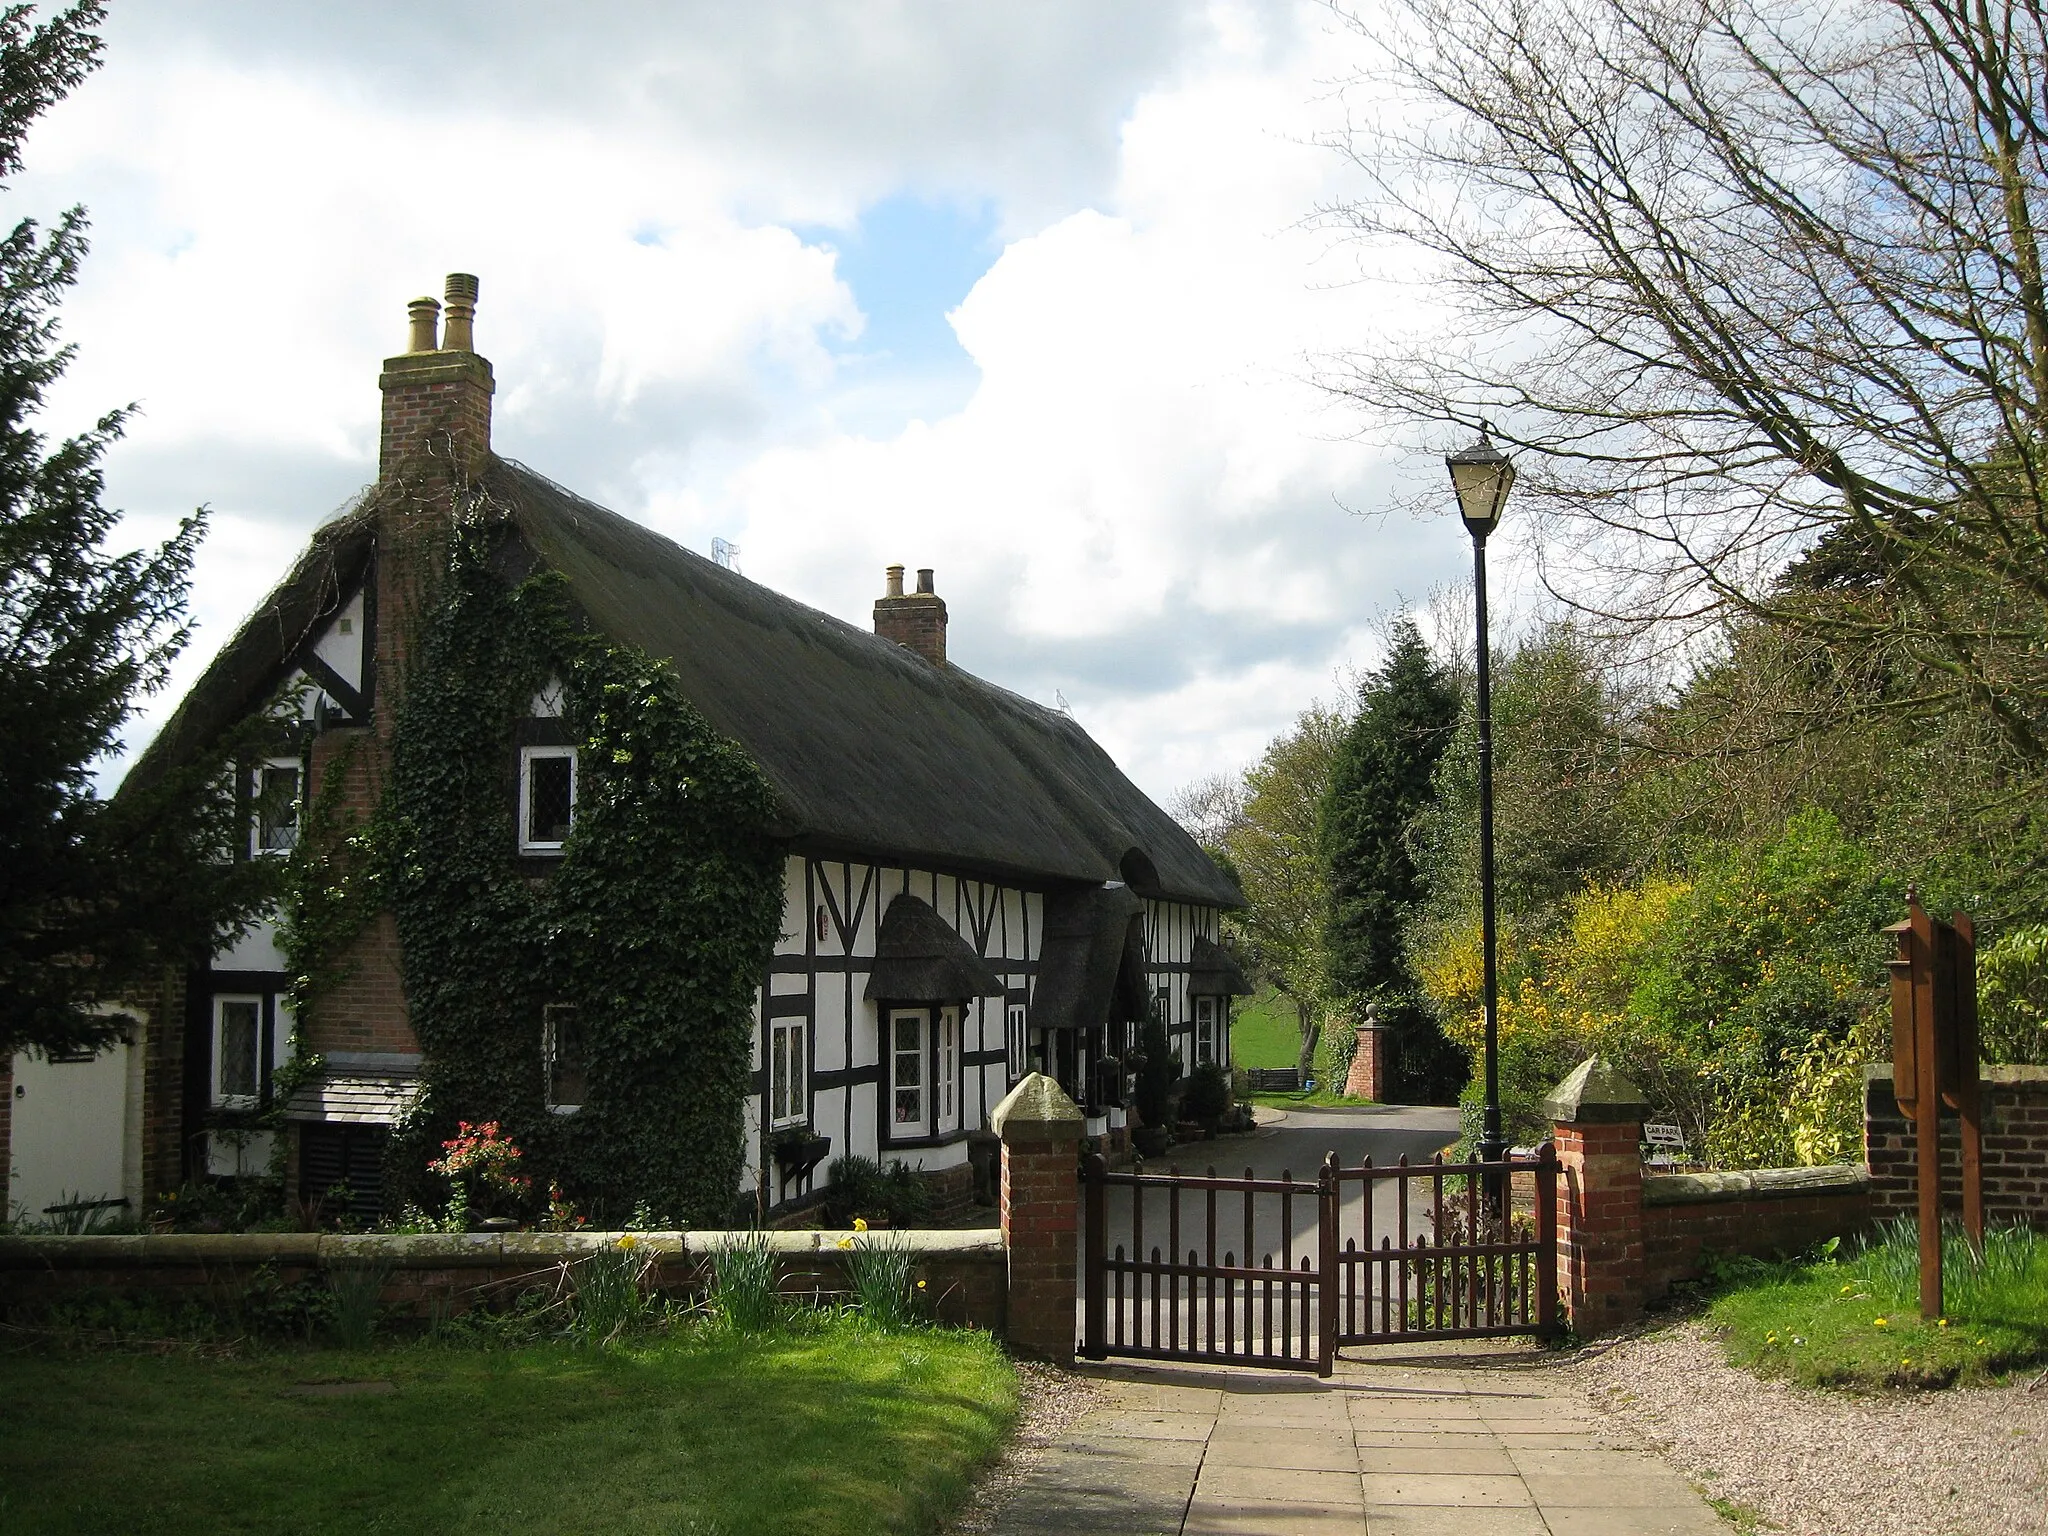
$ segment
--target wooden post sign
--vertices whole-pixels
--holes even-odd
[[[1983,1236],[1979,1054],[1974,924],[1960,912],[1948,924],[1931,918],[1910,890],[1908,919],[1885,930],[1896,937],[1899,957],[1890,962],[1894,1096],[1902,1113],[1915,1126],[1920,1264],[1919,1299],[1923,1318],[1942,1316],[1940,1112],[1943,1104],[1956,1111],[1960,1122],[1960,1165],[1964,1229],[1973,1248],[1981,1253]]]

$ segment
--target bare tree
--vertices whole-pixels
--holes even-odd
[[[1763,619],[1896,674],[1882,707],[1907,714],[1978,710],[2025,759],[2048,759],[2048,437],[2048,310],[2040,238],[2048,191],[2048,24],[2039,0],[1386,0],[1385,13],[1346,16],[1376,54],[1355,83],[1371,89],[1371,114],[1338,142],[1370,179],[1371,196],[1327,213],[1352,234],[1430,257],[1432,291],[1456,310],[1447,335],[1337,361],[1326,382],[1388,419],[1480,430],[1521,451],[1517,503],[1551,521],[1542,541],[1550,590],[1594,614],[1698,635],[1737,615]],[[1809,580],[1784,579],[1802,556]]]

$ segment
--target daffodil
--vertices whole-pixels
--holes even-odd
[[[864,1232],[869,1229],[869,1225],[865,1218],[855,1216],[853,1225],[856,1232]]]
[[[836,1245],[838,1249],[845,1250],[850,1250],[853,1246],[853,1239],[850,1237],[845,1237],[838,1240]]]
[[[630,1251],[638,1245],[639,1241],[635,1234],[628,1232],[620,1235],[617,1241],[617,1248],[621,1251]]]

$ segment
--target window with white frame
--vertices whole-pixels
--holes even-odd
[[[926,1067],[926,1033],[928,1016],[923,1010],[897,1010],[890,1013],[889,1037],[892,1095],[892,1130],[899,1135],[914,1135],[922,1133],[927,1123]]]
[[[960,1010],[952,1006],[939,1010],[936,1034],[935,1097],[936,1110],[935,1129],[940,1132],[958,1128],[958,1101]]]
[[[297,758],[274,758],[263,761],[256,770],[253,788],[253,811],[251,827],[251,853],[257,855],[282,855],[290,853],[298,841],[303,784],[303,765]]]
[[[1213,996],[1199,996],[1194,999],[1195,1027],[1195,1054],[1197,1065],[1210,1064],[1216,1060],[1218,1000]]]
[[[252,1108],[257,1105],[262,1087],[263,997],[251,995],[217,995],[214,999],[212,1102],[222,1108]]]
[[[806,1084],[807,1027],[803,1019],[771,1021],[769,1045],[769,1112],[771,1129],[777,1129],[802,1123],[807,1117]]]
[[[579,1012],[575,1004],[546,1004],[543,1009],[543,1053],[546,1075],[546,1102],[551,1112],[558,1114],[575,1113],[586,1102],[588,1088],[587,1059]]]
[[[1006,1050],[1009,1077],[1014,1082],[1026,1074],[1028,1063],[1027,1006],[1020,1003],[1012,1003],[1007,1006],[1006,1027]]]
[[[520,754],[519,809],[519,850],[524,853],[560,853],[572,826],[577,787],[577,752],[573,746],[522,747]]]

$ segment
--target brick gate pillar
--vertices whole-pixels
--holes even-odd
[[[1623,1325],[1641,1315],[1646,1299],[1642,1169],[1639,1150],[1643,1121],[1650,1107],[1639,1090],[1611,1063],[1596,1055],[1583,1063],[1546,1098],[1543,1110],[1552,1121],[1560,1172],[1557,1188],[1557,1274],[1572,1327],[1584,1337]]]
[[[1017,1350],[1068,1365],[1073,1364],[1076,1332],[1077,1242],[1079,1219],[1078,1146],[1083,1130],[1082,1112],[1052,1078],[1033,1072],[1020,1081],[991,1113],[988,1125],[1002,1140],[1002,1228],[1008,1259],[1007,1323],[1009,1342]]]
[[[1378,1004],[1367,1004],[1365,1023],[1356,1028],[1356,1044],[1344,1089],[1345,1097],[1370,1099],[1375,1102],[1387,1102],[1388,1096],[1387,1029],[1378,1022]]]

